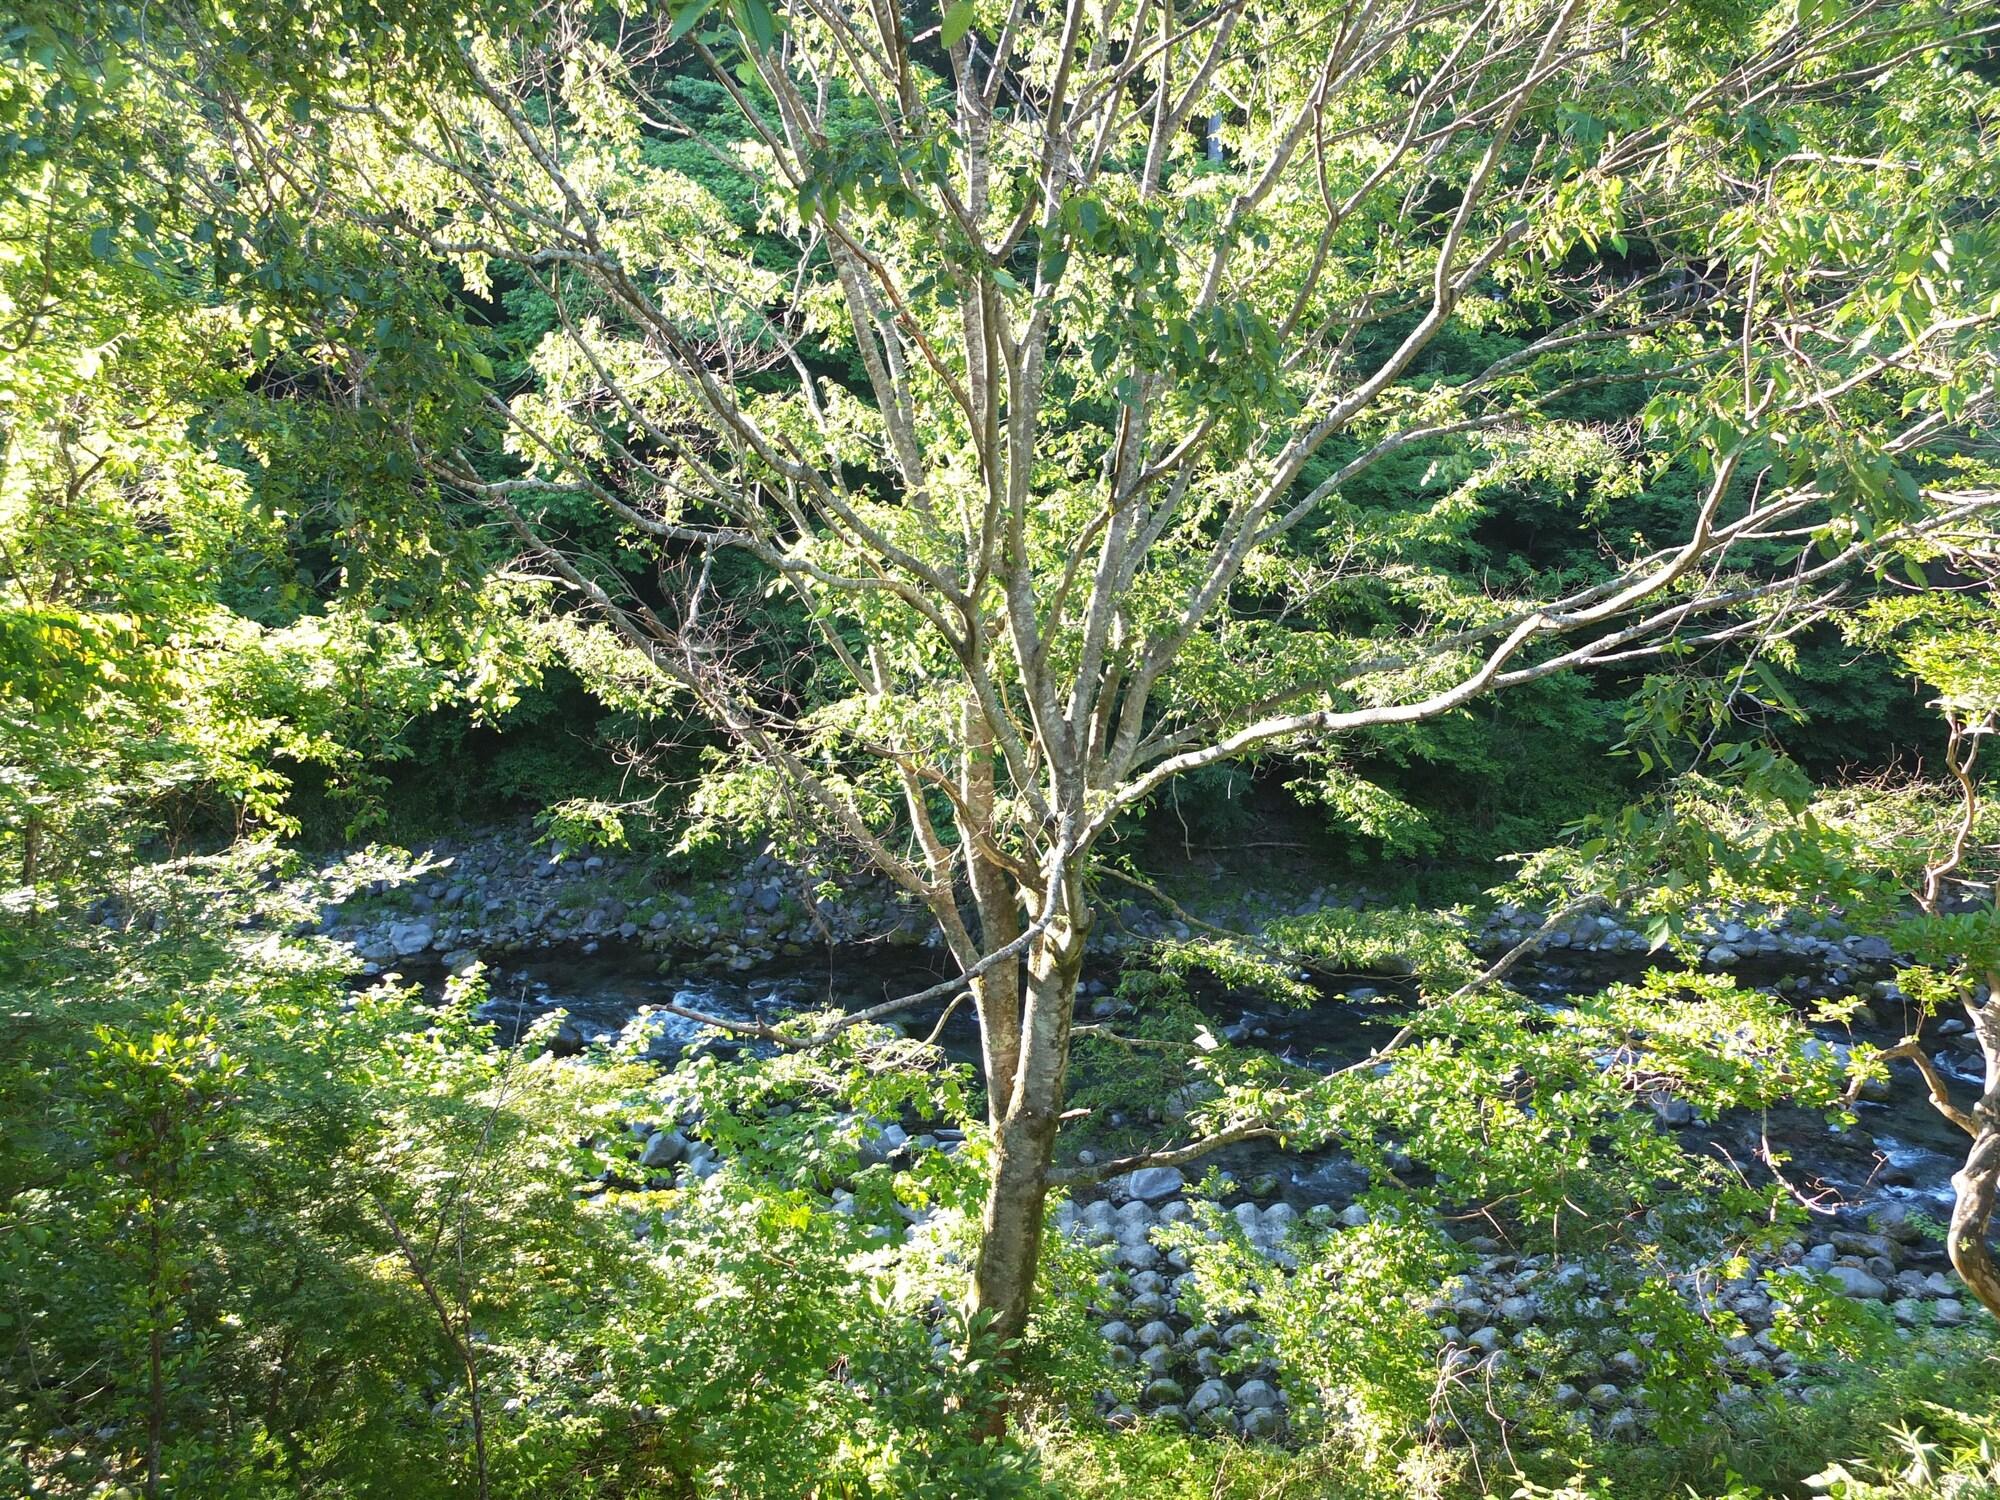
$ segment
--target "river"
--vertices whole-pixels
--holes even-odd
[[[742,1045],[692,1020],[652,1008],[667,1003],[737,1021],[772,1022],[803,1009],[855,1009],[927,987],[943,977],[928,949],[848,949],[743,974],[719,974],[695,964],[662,972],[658,954],[633,945],[605,944],[595,954],[559,950],[526,962],[503,962],[487,974],[492,997],[485,1010],[508,1042],[552,1009],[566,1011],[565,1050],[617,1038],[642,1015],[649,1056],[665,1064],[694,1047],[732,1049]],[[1721,1153],[1754,1172],[1766,1144],[1787,1158],[1786,1177],[1824,1219],[1854,1220],[1891,1201],[1940,1217],[1948,1213],[1963,1141],[1929,1105],[1914,1067],[1899,1063],[1895,1085],[1884,1100],[1859,1102],[1857,1126],[1841,1132],[1811,1110],[1787,1109],[1676,1123],[1684,1144],[1705,1154]],[[1218,1031],[1308,1067],[1326,1069],[1360,1058],[1390,1035],[1407,1009],[1406,981],[1373,977],[1327,987],[1324,1001],[1300,1011],[1214,990],[1197,996]],[[1239,1176],[1273,1174],[1283,1198],[1301,1209],[1324,1203],[1342,1207],[1366,1183],[1362,1171],[1339,1150],[1289,1155],[1262,1144],[1237,1147],[1217,1160]],[[1638,972],[1641,962],[1606,959],[1587,965],[1555,961],[1515,971],[1514,986],[1544,1008],[1559,1008],[1569,996]],[[947,1022],[940,1043],[957,1061],[975,1061],[979,1048],[969,1006]],[[1900,1039],[1892,1027],[1821,1030],[1828,1043],[1866,1041],[1885,1045]],[[928,1034],[941,1006],[904,1012],[902,1023],[914,1033]],[[1113,976],[1087,975],[1085,1007]]]

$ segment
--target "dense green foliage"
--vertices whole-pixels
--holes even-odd
[[[1393,24],[1269,202],[1234,197],[1352,15],[1239,6],[1245,33],[1193,75],[1221,102],[1149,146],[1148,104],[1106,125],[1091,187],[1029,213],[1057,169],[1016,152],[991,214],[1033,226],[990,257],[950,214],[965,139],[949,110],[1011,12],[971,0],[895,19],[896,126],[845,8],[732,0],[677,7],[26,0],[0,30],[0,1488],[52,1497],[1330,1496],[1511,1494],[1545,1500],[2000,1494],[1994,1331],[1851,1299],[1797,1257],[1814,1215],[1767,1142],[1757,1167],[1662,1126],[1772,1119],[1848,1135],[1862,1089],[1909,1088],[1949,1018],[2000,1019],[1993,735],[2000,730],[1993,393],[2000,362],[2000,52],[1946,6],[1586,5],[1561,92],[1481,95],[1385,186],[1370,152],[1469,36],[1531,58],[1535,6]],[[971,515],[991,463],[949,351],[913,374],[848,325],[848,299],[922,350],[980,314],[1058,312],[1028,519],[1007,545],[1041,582],[1087,575],[1100,480],[1154,441],[1193,465],[1118,597],[1110,647],[1054,604],[1043,651],[993,655],[1003,708],[1046,663],[1115,658],[1104,721],[1256,486],[1309,520],[1259,536],[1135,725],[1169,754],[1300,704],[1356,723],[1077,795],[1107,851],[1071,871],[1080,903],[1207,884],[1192,851],[1302,848],[1280,886],[1365,876],[1378,897],[1129,947],[1069,1050],[1082,940],[1060,955],[1063,1045],[1036,1183],[1032,1313],[1010,1341],[963,1294],[1006,1143],[996,1087],[922,1031],[803,1013],[661,1069],[641,1033],[579,1047],[553,1014],[509,1036],[475,966],[419,986],[357,959],[321,906],[415,888],[424,860],[300,853],[376,833],[401,843],[528,812],[555,855],[635,845],[678,877],[724,872],[764,846],[822,876],[869,848],[973,955],[1002,934],[950,926],[978,858],[1032,899],[1051,815],[983,743],[985,809],[1016,846],[980,845],[960,683],[933,594],[851,583],[972,553],[902,465]],[[1258,1244],[1216,1175],[1158,1235],[1190,1318],[1252,1331],[1216,1365],[1288,1392],[1282,1439],[1134,1414],[1147,1377],[1103,1353],[1113,1253],[1056,1229],[1118,1158],[1201,1137],[1345,1163],[1360,1188]],[[1589,601],[1776,495],[1797,499],[1661,596],[1707,612],[1587,663],[1403,722],[1366,715],[1466,676],[1521,601]],[[1828,1046],[1867,1004],[1845,981],[1807,1005],[1706,958],[1718,919],[1838,911],[1852,934],[1892,943],[1905,1038]],[[1556,1005],[1488,976],[1477,924],[1497,902],[1619,914],[1653,950]],[[1422,325],[1434,247],[1470,227],[1495,247],[1435,338],[1294,465],[1280,438]],[[1564,1267],[1536,1326],[1482,1363],[1445,1332],[1491,1232],[1494,1253]],[[1300,1060],[1221,1024],[1230,1010],[1311,1014],[1394,1016],[1357,1061]],[[1555,1392],[1639,1348],[1633,1426],[1614,1438]],[[1758,1288],[1780,1309],[1755,1367],[1729,1366],[1751,1329],[1709,1289]],[[1753,105],[1714,90],[1804,36],[1816,39]],[[1056,51],[1037,34],[1002,119],[1028,127]],[[1013,631],[977,566],[963,657]],[[899,453],[882,392],[908,388],[925,454]],[[821,68],[810,131],[778,85]],[[1252,266],[1211,297],[1203,268],[1241,250]],[[1132,6],[1075,24],[1112,48]],[[921,1154],[881,1146],[888,1123],[933,1141]],[[1991,1087],[1965,1134],[2000,1138]]]
[[[496,265],[487,296],[457,298],[444,325],[405,261],[371,267],[384,248],[232,200],[174,114],[187,102],[170,76],[130,65],[138,12],[28,7],[9,43],[2,315],[7,319],[8,644],[11,764],[54,755],[9,793],[9,862],[32,857],[46,877],[96,840],[76,820],[147,805],[182,832],[285,823],[285,794],[318,839],[455,810],[470,817],[599,790],[638,802],[613,753],[672,786],[698,774],[701,735],[675,732],[676,752],[654,753],[659,728],[587,698],[562,656],[502,642],[522,595],[468,585],[472,570],[506,555],[504,537],[466,532],[402,451],[394,424],[342,397],[344,361],[367,359],[374,396],[446,429],[466,419],[464,377],[493,369],[504,392],[528,389],[563,286]],[[1281,568],[1312,569],[1314,548],[1362,543],[1394,559],[1393,583],[1339,584],[1326,599],[1345,628],[1385,625],[1455,592],[1534,577],[1604,578],[1607,517],[1629,541],[1671,538],[1698,500],[1697,474],[1635,450],[1645,392],[1614,387],[1572,399],[1551,429],[1420,445],[1349,485],[1356,534],[1317,533]],[[1554,681],[1437,723],[1366,734],[1332,758],[1282,756],[1260,775],[1325,814],[1329,834],[1357,854],[1482,860],[1544,842],[1584,806],[1613,804],[1632,784],[1633,761],[1608,759],[1630,706],[1658,701],[1634,676]],[[1736,683],[1730,713],[1821,773],[1920,758],[1932,727],[1887,660],[1819,628],[1774,650],[1781,687]],[[714,218],[776,273],[791,253],[765,224],[753,180],[733,157],[745,129],[719,85],[686,66],[666,84],[667,116],[642,148],[646,167],[697,183]],[[1442,340],[1427,357],[1422,384],[1445,390],[1524,343],[1526,308],[1496,305],[1483,335]],[[568,493],[523,501],[601,558],[645,571],[632,536]],[[811,642],[804,616],[722,569],[721,586],[777,624],[769,671]],[[1231,797],[1198,781],[1178,791],[1168,822],[1228,821]],[[1892,228],[1876,203],[1849,196],[1850,223],[1806,221],[1798,230],[1853,240]],[[1955,163],[1943,152],[1905,213],[1936,213]],[[860,390],[851,352],[807,343],[813,365]],[[1911,95],[1896,110],[1958,118],[1965,104]],[[28,730],[36,715],[64,725],[62,750]],[[402,19],[414,37],[437,18],[415,10]],[[287,74],[306,115],[312,84]],[[1832,180],[1801,182],[1805,197],[1837,190]],[[1644,271],[1623,248],[1607,266]]]
[[[9,1292],[0,1322],[8,1389],[0,1467],[11,1492],[78,1496],[146,1474],[148,1445],[175,1495],[937,1494],[1014,1488],[1021,1460],[972,1441],[966,1404],[978,1378],[929,1337],[936,1253],[885,1254],[877,1227],[897,1197],[958,1211],[977,1178],[898,1179],[860,1166],[858,1121],[837,1100],[892,1113],[914,1092],[948,1112],[952,1084],[921,1056],[864,1051],[770,1072],[659,1075],[611,1057],[565,1062],[528,1041],[503,1050],[475,1020],[477,982],[430,1001],[396,984],[354,989],[336,952],[282,935],[300,913],[270,892],[284,859],[255,849],[135,876],[120,895],[117,926],[12,928],[0,957],[6,1011],[0,1255]],[[631,1121],[665,1119],[697,1103],[733,1166],[695,1189],[647,1192]],[[812,1184],[851,1181],[865,1213],[843,1217]]]
[[[1610,991],[1547,1031],[1490,1004],[1433,1014],[1387,1090],[1363,1073],[1333,1079],[1321,1106],[1366,1161],[1374,1131],[1394,1132],[1400,1169],[1435,1168],[1435,1190],[1378,1189],[1368,1225],[1302,1227],[1298,1275],[1273,1281],[1226,1216],[1185,1227],[1209,1313],[1254,1308],[1270,1341],[1255,1348],[1324,1413],[1292,1453],[1155,1429],[1108,1434],[1086,1414],[1107,1373],[1080,1307],[1097,1262],[1073,1250],[1052,1258],[1022,1432],[998,1447],[973,1432],[982,1379],[946,1301],[982,1186],[966,1077],[926,1047],[888,1033],[852,1032],[835,1052],[692,1064],[664,1076],[608,1050],[566,1060],[543,1048],[554,1025],[502,1049],[475,1018],[477,980],[428,999],[395,984],[354,985],[337,950],[284,934],[301,913],[283,855],[252,850],[132,874],[109,922],[11,929],[0,957],[6,1298],[0,1313],[10,1387],[0,1473],[25,1494],[80,1495],[143,1485],[150,1445],[174,1495],[1370,1495],[1521,1486],[1625,1497],[1780,1493],[1844,1455],[1851,1495],[1924,1493],[1920,1474],[1978,1470],[2000,1372],[1988,1336],[1913,1354],[1840,1299],[1797,1285],[1796,1348],[1853,1362],[1851,1377],[1802,1406],[1777,1391],[1719,1424],[1705,1416],[1707,1354],[1730,1326],[1692,1320],[1644,1258],[1632,1263],[1619,1320],[1579,1303],[1580,1334],[1645,1331],[1657,1357],[1661,1444],[1612,1457],[1534,1392],[1461,1392],[1458,1447],[1417,1443],[1440,1396],[1432,1302],[1467,1257],[1424,1204],[1489,1200],[1582,1265],[1617,1242],[1715,1257],[1790,1233],[1801,1214],[1782,1194],[1735,1184],[1622,1106],[1625,1082],[1588,1059],[1644,1036],[1650,1081],[1723,1106],[1733,1096],[1831,1100],[1840,1069],[1796,1053],[1797,1022],[1764,997],[1664,982]],[[868,1152],[869,1120],[900,1116],[967,1128],[976,1146],[903,1173]],[[649,1128],[678,1118],[725,1156],[720,1172],[676,1185],[637,1164]],[[1224,1049],[1207,1071],[1237,1090],[1269,1082],[1256,1053]],[[395,866],[354,860],[342,879],[394,877]],[[1798,1079],[1759,1065],[1793,1048]],[[1902,1453],[1904,1419],[1935,1445]],[[1706,1040],[1725,1028],[1740,1044],[1718,1057]],[[1173,1012],[1171,980],[1147,1002]]]

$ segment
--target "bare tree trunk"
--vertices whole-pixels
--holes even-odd
[[[968,698],[961,723],[965,741],[957,825],[979,921],[981,950],[988,953],[998,952],[1020,938],[1023,927],[1014,876],[987,851],[994,840],[995,775],[991,732],[976,702]],[[1012,958],[976,977],[972,983],[981,1040],[983,1076],[988,1087],[988,1122],[997,1133],[1008,1114],[1019,1057],[1022,999],[1022,963]]]
[[[1968,1112],[1954,1105],[1944,1082],[1922,1051],[1920,1031],[1900,1049],[1914,1060],[1928,1083],[1933,1107],[1973,1139],[1965,1160],[1952,1179],[1955,1197],[1946,1242],[1951,1263],[1970,1291],[1996,1318],[2000,1318],[2000,1266],[1996,1261],[1990,1240],[2000,1187],[2000,969],[1985,972],[1986,999],[1980,1001],[1972,987],[1973,963],[1968,959],[1967,989],[1961,1001],[1984,1059],[1984,1093]],[[1958,785],[1961,802],[1956,830],[1948,852],[1928,865],[1916,903],[1927,916],[1938,919],[1947,909],[1948,878],[1961,868],[1978,825],[1982,789],[1974,771],[1985,735],[2000,727],[2000,709],[1971,724],[1947,703],[1942,714],[1948,733],[1944,765]],[[2000,882],[1994,883],[1993,900],[2000,906]]]
[[[378,1195],[373,1199],[411,1274],[436,1317],[441,1332],[454,1351],[464,1373],[473,1441],[476,1500],[488,1500],[490,1481],[484,1418],[484,1399],[472,1335],[471,1315],[461,1300],[456,1312],[447,1304],[428,1265],[406,1235],[385,1200]]]
[[[1990,1096],[1992,1125],[1977,1138],[1963,1166],[1952,1178],[1956,1196],[1950,1224],[1948,1244],[1952,1265],[1969,1289],[1996,1318],[2000,1318],[2000,1269],[1991,1246],[1992,1223],[2000,1193],[2000,1096]]]
[[[1998,974],[1989,976],[1988,998],[1972,1017],[1985,1060],[1985,1093],[1971,1110],[1976,1132],[1964,1165],[1952,1178],[1956,1196],[1948,1234],[1948,1248],[1953,1267],[1976,1297],[1996,1318],[2000,1318],[2000,1263],[1996,1263],[1991,1238],[1996,1207],[2000,1205],[2000,990],[1993,986]]]
[[[980,1248],[970,1287],[969,1311],[991,1316],[991,1333],[1005,1343],[1019,1338],[1027,1325],[1041,1244],[1048,1169],[1055,1139],[1057,1110],[1019,1110],[1003,1123],[997,1134]]]
[[[1032,949],[1017,1072],[1008,1109],[996,1126],[994,1155],[980,1247],[968,1291],[967,1312],[988,1319],[988,1332],[1006,1348],[1024,1334],[1030,1314],[1041,1249],[1050,1166],[1065,1096],[1068,1041],[1088,919],[1057,922]],[[997,1435],[1006,1419],[1004,1408],[990,1413],[990,1430]]]
[[[981,1037],[983,1076],[987,1083],[989,1124],[997,1133],[1007,1117],[1019,1060],[1021,1016],[1021,964],[1009,959],[971,981]],[[1005,876],[996,877],[1003,889],[997,899],[986,889],[982,861],[975,860],[974,882],[983,946],[988,953],[1019,939],[1022,928],[1010,895],[1004,891]]]

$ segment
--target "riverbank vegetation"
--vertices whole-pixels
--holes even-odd
[[[662,5],[26,0],[0,34],[0,1373],[0,1479],[41,1496],[1896,1495],[1999,1493],[2000,855],[1988,741],[1999,727],[2000,23],[1971,6],[1857,5],[914,5],[708,0]]]

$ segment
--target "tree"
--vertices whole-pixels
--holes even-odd
[[[212,583],[233,566],[249,572],[272,541],[242,497],[242,476],[220,463],[198,432],[203,409],[234,387],[231,356],[242,334],[224,310],[203,306],[145,242],[140,227],[171,211],[151,189],[173,162],[151,151],[160,101],[130,86],[130,72],[94,67],[27,28],[13,43],[40,55],[8,70],[0,95],[9,148],[0,178],[0,586],[0,850],[31,905],[39,889],[91,868],[128,843],[133,809],[152,809],[206,772],[252,803],[265,803],[270,784],[241,760],[231,766],[226,729],[186,703],[192,664],[219,624]]]
[[[146,26],[129,12],[81,13],[62,5],[23,7],[6,35],[0,85],[0,660],[0,867],[9,871],[0,904],[29,913],[75,884],[101,895],[127,855],[158,834],[298,828],[284,805],[298,767],[321,769],[327,789],[370,812],[371,766],[403,754],[409,721],[444,702],[503,712],[535,665],[509,608],[494,609],[475,567],[455,570],[399,531],[391,587],[369,587],[367,526],[352,524],[324,574],[314,566],[305,442],[345,449],[315,462],[370,497],[370,523],[394,523],[374,450],[256,374],[271,344],[255,303],[215,295],[249,215],[210,182],[215,140],[188,127],[181,80],[138,66]],[[280,271],[268,235],[256,269],[270,280]]]
[[[2000,1318],[2000,1267],[1990,1238],[2000,1198],[2000,998],[2000,872],[1993,867],[1990,817],[1983,814],[1981,750],[2000,727],[2000,676],[1992,655],[2000,626],[1994,586],[2000,563],[1992,538],[1977,535],[1948,537],[1936,553],[1963,592],[1919,593],[1875,604],[1854,634],[1900,637],[1903,665],[1940,695],[1933,701],[1947,731],[1942,760],[1955,801],[1913,891],[1920,919],[1905,925],[1903,943],[1918,961],[1898,976],[1919,1007],[1911,1036],[1880,1054],[1880,1062],[1905,1059],[1919,1070],[1935,1110],[1971,1140],[1964,1163],[1953,1178],[1954,1204],[1945,1244],[1954,1268],[1981,1303]],[[1925,1049],[1924,1028],[1953,1008],[1961,1012],[1979,1048],[1984,1068],[1983,1090],[1968,1108],[1955,1103],[1952,1087]],[[1881,1071],[1872,1064],[1853,1087]]]
[[[1970,1138],[1944,1239],[1952,1265],[1975,1298],[2000,1315],[2000,1272],[1991,1238],[2000,1193],[2000,945],[2000,870],[1986,743],[2000,728],[2000,685],[1992,644],[2000,637],[1995,540],[1989,523],[1944,527],[1903,549],[1897,575],[1840,621],[1845,643],[1884,650],[1924,692],[1943,732],[1939,778],[1882,776],[1818,791],[1767,742],[1723,738],[1729,715],[1718,707],[1684,716],[1679,733],[1696,741],[1690,763],[1663,776],[1647,802],[1579,823],[1570,842],[1538,852],[1524,873],[1523,895],[1546,903],[1635,891],[1633,906],[1695,968],[1707,928],[1718,911],[1833,912],[1854,932],[1878,936],[1900,958],[1895,987],[1878,997],[1902,1009],[1905,1035],[1891,1046],[1856,1045],[1843,1063],[1847,1109],[1871,1086],[1889,1087],[1891,1063],[1909,1063],[1937,1114]],[[1984,1070],[1977,1097],[1962,1106],[1940,1046],[1956,1028],[1972,1040]],[[1651,757],[1664,768],[1691,758],[1664,722],[1650,732]],[[1848,1021],[1861,1001],[1835,994],[1813,1016],[1820,1022]]]
[[[1179,775],[1455,713],[1482,696],[1558,674],[1783,637],[1822,617],[1871,557],[1993,503],[1952,487],[1950,449],[1989,418],[1997,247],[1980,219],[1997,183],[1980,138],[1995,101],[1973,66],[1985,32],[1915,8],[1423,4],[953,4],[939,16],[826,0],[698,0],[674,13],[558,5],[473,27],[419,9],[390,38],[330,7],[231,20],[224,38],[190,5],[183,72],[272,214],[334,211],[421,287],[449,268],[476,299],[502,264],[534,279],[556,310],[525,387],[492,392],[487,430],[404,429],[439,487],[482,502],[593,616],[611,676],[650,675],[690,698],[736,748],[708,795],[717,810],[838,839],[929,912],[960,975],[906,1004],[968,990],[980,1020],[992,1183],[966,1304],[1006,1340],[1026,1327],[1049,1191],[1279,1128],[1268,1113],[1222,1111],[1186,1146],[1077,1171],[1054,1168],[1076,1003],[1108,838]],[[1433,454],[1442,473],[1595,439],[1619,462],[1686,465],[1700,481],[1678,537],[1601,540],[1607,576],[1580,587],[1558,576],[1492,595],[1406,565],[1406,538],[1346,493],[1385,459]],[[672,82],[696,66],[730,93],[751,138],[731,159],[797,257],[782,273],[756,256],[713,196],[648,150],[677,129]],[[294,315],[284,352],[397,420],[400,393],[372,375],[369,348],[446,335],[466,314],[445,288],[423,322],[403,304],[366,319],[333,295]],[[818,658],[778,682],[746,671],[717,568],[739,554],[800,603],[818,633]],[[657,562],[640,578],[573,550],[553,518],[582,498],[616,517]],[[1580,396],[1613,387],[1644,403],[1646,446],[1569,416]],[[1445,347],[1482,350],[1473,375],[1442,379],[1432,362]],[[298,46],[341,56],[301,82]]]

